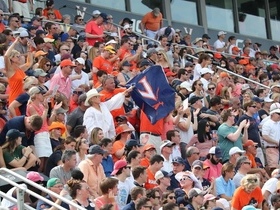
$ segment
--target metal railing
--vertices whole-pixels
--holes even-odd
[[[69,205],[73,206],[79,210],[84,210],[86,209],[81,206],[77,205],[77,204],[72,202],[66,198],[65,198],[34,182],[27,179],[23,176],[16,173],[6,168],[0,168],[0,179],[13,186],[17,188],[17,199],[14,198],[2,192],[0,192],[0,196],[7,199],[12,202],[16,204],[17,204],[19,210],[25,210],[23,209],[31,210],[35,209],[29,206],[24,203],[24,194],[27,193],[39,199],[60,210],[66,210],[66,209],[52,201],[47,199],[44,197],[22,186],[10,179],[2,175],[3,172],[8,174],[11,176],[15,177],[21,181],[38,189],[47,194],[56,198]]]
[[[253,83],[265,88],[270,89],[270,87],[262,84],[258,82],[251,79],[245,77],[241,75],[235,73],[225,68],[223,68],[219,66],[217,66],[217,68],[230,74],[241,78],[245,80]],[[198,58],[192,55],[188,54],[186,55],[194,59],[198,60]]]

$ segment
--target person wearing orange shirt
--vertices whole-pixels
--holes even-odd
[[[3,22],[3,18],[4,14],[3,10],[0,9],[0,33],[1,33],[5,30],[5,26]]]
[[[150,144],[146,144],[143,148],[142,153],[143,153],[143,157],[140,162],[140,165],[144,167],[149,167],[150,163],[150,158],[154,156],[156,154],[156,150],[154,146],[155,145]]]
[[[112,155],[113,161],[115,162],[123,158],[125,151],[125,145],[128,139],[129,140],[131,137],[131,133],[135,130],[131,128],[126,124],[121,124],[123,125],[119,125],[116,129],[116,136],[114,144],[113,142]]]
[[[101,97],[101,102],[102,102],[106,101],[110,99],[115,95],[121,92],[123,92],[126,90],[123,88],[116,88],[116,86],[114,78],[112,76],[108,76],[104,78],[102,84],[103,89],[104,90],[100,91]],[[123,115],[125,115],[125,110],[123,105],[121,108],[117,109],[111,110],[111,113],[114,119],[118,116]]]
[[[103,34],[104,31],[102,25],[107,19],[107,14],[101,12],[97,10],[94,10],[92,14],[92,19],[89,21],[88,22],[85,27],[86,38],[86,42],[90,43],[89,44],[89,46],[95,46],[93,45],[97,42],[104,42],[104,37],[107,35]]]
[[[52,0],[47,0],[46,3],[46,7],[43,11],[43,16],[47,17],[48,15],[48,11],[52,11],[54,13],[55,17],[55,21],[60,21],[62,20],[62,16],[59,10],[55,9],[54,8],[54,1]]]
[[[147,190],[150,189],[154,188],[154,187],[158,186],[156,182],[155,175],[156,172],[160,170],[163,166],[163,162],[164,160],[162,156],[160,155],[154,155],[150,160],[150,165],[147,169],[146,171],[147,173],[147,180],[144,186]]]
[[[19,42],[19,36],[10,47],[9,47],[4,56],[4,60],[6,69],[6,74],[8,79],[9,91],[10,89],[8,101],[10,103],[14,100],[22,93],[23,93],[23,83],[24,79],[26,76],[25,71],[26,71],[30,68],[33,63],[33,56],[31,52],[31,48],[29,45],[27,56],[27,62],[23,65],[21,65],[21,56],[19,52],[15,50],[14,51],[15,44]]]
[[[221,72],[219,76],[220,80],[217,84],[216,91],[216,95],[220,96],[221,95],[221,91],[223,87],[231,86],[230,85],[230,76],[225,72]]]
[[[155,39],[156,34],[159,29],[162,28],[163,24],[163,18],[159,8],[154,8],[153,11],[149,12],[143,16],[143,17],[140,24],[141,29],[142,33],[149,37],[153,39]]]

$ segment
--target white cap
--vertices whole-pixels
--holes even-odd
[[[160,148],[160,152],[164,147],[167,147],[165,146],[171,147],[175,145],[175,143],[170,141],[171,140],[166,140],[162,141]]]
[[[175,178],[179,183],[181,179],[185,176],[189,177],[193,180],[194,184],[194,187],[201,189],[202,189],[202,185],[201,184],[192,172],[188,171],[184,171],[182,172],[178,172],[175,176]]]
[[[192,86],[189,82],[185,81],[180,84],[180,88],[184,88],[188,90],[190,93],[192,90]]]
[[[93,16],[98,16],[102,13],[98,10],[94,10],[92,13]]]
[[[112,37],[118,37],[118,34],[115,32],[113,32],[109,35]]]
[[[180,29],[176,29],[175,32],[178,33],[182,31]]]
[[[129,28],[132,28],[130,24],[127,24],[123,26],[124,31],[125,30]]]
[[[245,152],[246,151],[242,150],[239,148],[235,146],[236,147],[232,147],[229,151],[229,156],[233,155],[237,153],[241,153],[244,154]]]
[[[202,75],[208,73],[212,74],[215,72],[208,68],[202,68],[200,71],[201,76]]]
[[[241,89],[244,90],[250,89],[250,88],[249,84],[245,83],[244,85],[243,83]]]
[[[264,102],[269,103],[274,102],[274,100],[268,97],[265,97],[264,100]]]
[[[75,60],[80,64],[85,65],[85,60],[82,58],[80,57]]]
[[[274,103],[272,104],[271,104],[270,108],[270,112],[277,109],[280,109],[280,103]]]
[[[203,39],[199,37],[198,37],[192,42],[195,44],[200,41],[203,41]]]
[[[21,31],[19,36],[22,37],[29,37],[29,33],[25,30],[23,31]]]
[[[218,36],[224,35],[228,34],[224,31],[219,31],[218,34]]]
[[[109,40],[111,41],[106,42],[105,46],[112,44],[116,44],[118,43],[114,40]]]

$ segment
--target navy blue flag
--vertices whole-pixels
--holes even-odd
[[[127,87],[134,86],[133,91],[132,89],[131,95],[137,106],[141,108],[153,125],[159,120],[167,116],[174,109],[175,105],[175,93],[174,89],[170,87],[167,80],[162,67],[158,65],[155,65],[150,67],[146,70],[141,73],[130,80],[127,84]]]

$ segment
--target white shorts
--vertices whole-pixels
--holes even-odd
[[[36,153],[38,157],[48,157],[53,153],[51,144],[49,132],[41,132],[37,134],[35,134],[34,139],[34,144]]]

